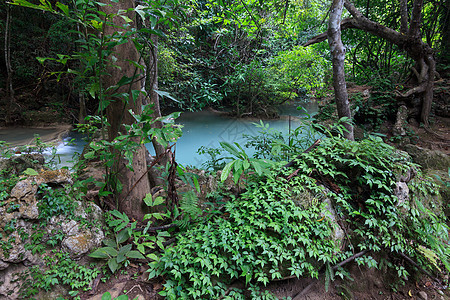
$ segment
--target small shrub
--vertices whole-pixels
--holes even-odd
[[[75,203],[70,197],[66,188],[62,188],[58,189],[44,183],[39,186],[38,194],[39,202],[38,206],[40,218],[45,219],[49,219],[54,216],[62,215],[69,216],[73,216],[75,207]]]

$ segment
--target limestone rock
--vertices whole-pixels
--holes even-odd
[[[126,284],[126,282],[121,282],[117,284],[114,287],[107,291],[108,292],[110,293],[111,297],[111,299],[114,299],[123,294],[123,290]],[[87,299],[88,300],[101,300],[103,294],[99,294]]]
[[[418,299],[425,300],[427,300],[428,297],[426,292],[422,291],[421,290],[418,294]]]
[[[25,271],[27,267],[21,264],[11,264],[8,268],[0,271],[0,299],[4,299],[8,300],[13,299],[19,299],[19,291],[20,283],[17,279],[17,274],[21,273]]]
[[[0,271],[5,269],[8,268],[9,264],[5,262],[1,261],[0,262]]]
[[[409,201],[409,190],[408,185],[404,182],[397,182],[394,190],[394,194],[398,199],[398,204],[396,205],[401,205]]]
[[[19,175],[23,173],[27,168],[31,168],[36,170],[44,168],[45,159],[43,155],[35,153],[36,154],[25,154],[11,157],[6,159],[0,157],[0,171],[4,171],[10,174]]]
[[[103,221],[103,212],[101,208],[97,205],[91,201],[87,201],[83,202],[77,201],[76,203],[77,209],[75,210],[75,214],[77,217],[86,218],[91,218],[91,219]]]
[[[404,105],[400,106],[398,110],[395,124],[393,128],[393,134],[397,136],[404,136],[406,135],[406,131],[405,126],[407,123],[408,111],[407,106]]]
[[[28,178],[28,179],[23,180],[19,181],[11,191],[10,195],[12,199],[13,198],[20,200],[30,195],[34,195],[37,191],[39,186],[35,183],[33,183],[33,180]]]
[[[440,151],[436,150],[431,150],[420,147],[412,144],[405,145],[405,151],[409,153],[415,163],[420,164],[423,168],[428,169],[434,169],[447,170],[450,166],[450,157],[444,153]]]
[[[340,226],[337,221],[338,219],[336,212],[333,207],[331,200],[327,197],[323,201],[325,204],[325,210],[323,213],[326,218],[328,218],[333,229],[333,234],[332,239],[340,245],[342,245],[342,243],[345,237],[345,233],[344,232]]]
[[[35,296],[37,298],[35,299],[43,300],[47,300],[62,299],[60,298],[62,295],[66,295],[68,292],[68,290],[62,286],[60,285],[54,285],[50,291],[40,291],[40,293]]]
[[[38,200],[36,196],[40,184],[45,183],[55,187],[72,183],[71,174],[66,170],[44,170],[38,175],[25,178],[17,183],[10,194],[10,198],[4,201],[0,209],[0,232],[2,241],[6,243],[7,248],[0,248],[0,276],[2,284],[0,284],[0,299],[17,299],[17,287],[11,270],[24,270],[28,267],[37,265],[43,267],[44,263],[39,252],[33,254],[31,250],[26,249],[25,245],[34,243],[31,238],[35,232],[34,226],[39,218]],[[77,202],[76,216],[94,223],[99,226],[84,226],[79,222],[71,219],[64,215],[54,216],[47,222],[47,227],[42,229],[43,234],[36,242],[44,245],[57,233],[63,233],[61,244],[64,250],[68,251],[72,257],[78,257],[98,247],[104,238],[104,232],[100,229],[103,222],[102,210],[93,203],[85,203]],[[51,294],[39,296],[39,299],[55,299]]]
[[[90,250],[96,245],[92,242],[93,238],[91,233],[90,232],[86,232],[84,233],[78,233],[74,235],[66,237],[63,241],[62,244],[63,248],[68,252],[76,256],[79,256],[86,253]]]

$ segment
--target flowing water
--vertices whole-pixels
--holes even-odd
[[[218,147],[220,141],[233,142],[238,142],[242,147],[245,142],[242,136],[243,134],[252,135],[257,135],[258,129],[252,124],[260,121],[256,119],[238,119],[232,118],[219,114],[207,111],[200,112],[188,112],[184,113],[178,118],[176,123],[183,125],[183,135],[176,144],[175,152],[177,162],[185,166],[189,165],[199,167],[206,161],[207,156],[197,154],[197,150],[202,146],[209,147]],[[314,101],[308,103],[279,106],[280,114],[285,117],[275,120],[263,121],[272,128],[285,133],[298,127],[300,118],[306,117],[306,112],[313,115],[317,110],[317,105]],[[55,135],[56,128],[41,129],[35,128],[7,128],[5,129],[0,129],[0,139],[14,145],[21,145],[29,143],[33,138],[36,133],[43,137]],[[59,166],[71,166],[72,157],[75,152],[81,153],[86,142],[82,138],[81,134],[74,132],[70,132],[68,136],[64,138],[64,142],[57,146],[56,150],[60,160]],[[298,105],[305,110],[297,110]],[[151,145],[147,146],[151,151]],[[45,142],[45,137],[41,139]],[[253,152],[250,148],[249,153]]]

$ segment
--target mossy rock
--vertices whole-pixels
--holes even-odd
[[[425,169],[449,170],[447,169],[450,168],[450,157],[446,154],[440,151],[436,150],[431,150],[420,147],[412,144],[405,145],[405,150],[412,158],[414,162],[420,165]]]

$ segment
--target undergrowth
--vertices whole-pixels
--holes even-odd
[[[433,184],[422,180],[420,172],[415,180],[409,182],[411,193],[409,201],[400,202],[394,192],[397,182],[401,181],[401,176],[418,168],[406,156],[376,138],[355,142],[333,137],[323,141],[319,147],[307,153],[298,153],[293,166],[287,169],[280,163],[265,175],[248,174],[246,192],[225,204],[220,213],[206,221],[190,224],[186,231],[180,234],[176,245],[168,248],[150,264],[150,277],[165,276],[165,289],[160,293],[170,299],[217,298],[231,299],[243,297],[244,291],[234,290],[234,296],[230,295],[229,285],[239,280],[245,282],[248,289],[273,280],[292,276],[299,277],[318,277],[321,269],[331,270],[331,266],[361,251],[367,250],[373,254],[357,260],[375,268],[381,263],[375,260],[373,253],[382,252],[392,257],[406,256],[417,262],[421,267],[431,271],[450,269],[447,228],[444,217],[430,210],[427,203],[433,201],[435,188]],[[331,201],[337,215],[349,234],[344,238],[338,234],[337,222],[332,222],[331,213],[323,200],[328,197]],[[400,279],[409,275],[408,269],[397,260],[389,265]],[[332,280],[336,273],[327,272],[326,280]]]

